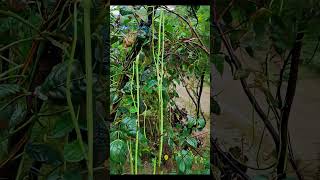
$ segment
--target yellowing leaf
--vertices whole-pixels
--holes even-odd
[[[169,155],[164,155],[164,159],[167,161],[169,157],[167,156]]]

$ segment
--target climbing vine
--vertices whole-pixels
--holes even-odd
[[[111,174],[209,174],[209,151],[208,142],[209,138],[208,108],[202,107],[204,103],[200,100],[202,88],[209,85],[209,70],[208,66],[209,58],[209,30],[209,15],[209,6],[111,6],[111,75],[111,100],[111,116],[113,121],[111,125],[110,136],[111,142],[110,146]],[[177,91],[178,87],[189,92],[184,95]],[[135,140],[135,149],[131,144]],[[195,13],[191,13],[193,8]]]

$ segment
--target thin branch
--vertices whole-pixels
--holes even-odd
[[[197,106],[197,115],[196,113],[197,119],[199,118],[199,114],[201,103],[200,105],[201,96],[203,88],[204,76],[204,71],[201,76],[200,83],[200,87],[198,95]]]
[[[188,21],[183,17],[177,13],[171,10],[166,7],[162,7],[165,9],[169,12],[174,14],[187,23],[187,25],[188,25],[192,32],[196,37],[200,43],[202,47],[206,47],[205,46],[200,37],[196,31]],[[204,49],[207,54],[209,54],[209,50],[206,48]]]
[[[270,121],[267,117],[265,113],[262,109],[260,105],[258,103],[256,99],[250,90],[246,81],[246,79],[242,78],[241,77],[240,81],[244,91],[249,99],[249,100],[254,107],[256,111],[266,126],[266,127],[270,133],[275,143],[277,150],[278,148],[279,142],[279,138],[278,134]],[[223,42],[225,45],[227,49],[230,59],[237,69],[241,69],[242,67],[241,62],[240,62],[235,54],[233,49],[229,43],[224,35],[222,35],[223,32],[220,27],[218,22],[214,21],[216,22],[214,22],[218,31],[221,35]]]
[[[41,32],[36,28],[38,27],[36,27],[32,24],[17,14],[10,11],[8,11],[0,10],[0,14],[15,18],[16,19],[28,26],[32,29],[39,33]]]
[[[289,59],[291,57],[292,53],[292,51],[290,51],[280,71],[279,83],[277,87],[277,94],[276,96],[279,104],[277,105],[281,108],[282,108],[282,104],[281,89],[282,84],[283,80],[283,76],[287,65],[288,65]]]
[[[306,62],[306,64],[312,63],[311,62],[314,58],[316,53],[317,53],[320,43],[320,37],[318,37],[317,43],[312,55]]]
[[[302,46],[302,41],[301,41],[304,35],[304,33],[298,33],[296,37],[296,41],[292,50],[292,54],[290,70],[288,83],[286,95],[284,104],[283,108],[281,112],[280,136],[280,141],[281,143],[277,168],[277,173],[279,178],[287,176],[286,175],[285,171],[286,169],[285,161],[286,162],[288,147],[288,125],[290,112],[293,101],[295,94],[296,86],[298,77],[299,63]],[[299,179],[302,179],[302,176],[297,169],[296,165],[293,163],[293,167],[296,171],[296,173]]]
[[[245,180],[249,180],[250,178],[246,173],[241,170],[238,166],[234,164],[234,161],[229,158],[219,147],[217,143],[217,140],[214,140],[212,136],[210,138],[212,150],[216,153],[217,153],[218,156],[223,158],[228,164],[229,162],[229,164],[233,170],[237,172],[237,174],[238,174]]]

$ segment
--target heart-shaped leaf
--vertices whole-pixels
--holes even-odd
[[[24,118],[27,112],[27,107],[25,99],[22,99],[20,100],[16,103],[14,108],[16,109],[14,110],[10,119],[9,124],[10,129],[12,129],[23,120],[24,120]]]
[[[84,159],[85,157],[83,153],[81,148],[80,143],[77,139],[76,141],[74,141],[65,145],[64,148],[64,157],[66,161],[71,162],[78,162]],[[85,149],[86,152],[87,150],[87,148],[85,144],[84,143]]]
[[[82,178],[80,172],[76,170],[74,171],[66,171],[63,176],[63,180],[78,180]]]
[[[211,110],[210,111],[215,114],[220,115],[221,113],[221,109],[217,101],[212,97],[211,98],[211,103],[210,108]]]
[[[28,143],[26,146],[26,153],[35,161],[43,162],[44,163],[54,165],[59,165],[63,163],[63,158],[61,154],[53,145],[41,143],[33,143],[35,144]]]
[[[73,127],[73,124],[71,119],[69,115],[70,114],[64,114],[62,117],[57,120],[53,129],[51,133],[51,138],[60,138],[64,136],[68,133],[72,131]]]
[[[127,117],[126,117],[122,120],[121,125],[123,126],[121,126],[123,130],[129,134],[130,136],[134,136],[136,135],[137,127],[136,120],[135,118]]]
[[[188,115],[187,117],[188,119],[187,125],[189,129],[190,128],[196,125],[197,122],[196,119],[191,116]]]
[[[199,118],[197,121],[197,128],[198,130],[202,130],[205,126],[206,125],[206,121],[202,118]]]
[[[111,141],[110,148],[110,157],[112,161],[117,162],[123,164],[125,162],[126,158],[127,148],[126,144],[123,140],[117,139],[112,142]]]
[[[16,84],[1,84],[0,87],[0,99],[3,98],[4,98],[8,96],[16,94],[22,91],[22,87],[21,89],[20,85]]]
[[[178,163],[178,167],[180,172],[184,172],[185,170],[185,165],[184,161],[180,160]]]
[[[195,148],[197,148],[197,140],[193,137],[188,137],[186,140],[187,143],[191,146]]]
[[[216,69],[219,73],[221,75],[223,74],[224,68],[224,63],[225,59],[224,55],[218,54],[214,54],[216,55],[213,55],[211,59],[211,63],[213,63],[214,64]]]

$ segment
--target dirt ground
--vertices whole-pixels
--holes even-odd
[[[198,133],[204,134],[201,137],[206,139],[206,143],[207,145],[210,139],[209,137],[210,133],[210,89],[209,85],[205,84],[204,85],[200,101],[201,109],[204,115],[206,120],[207,120],[205,128],[200,132],[196,132],[195,135]],[[176,102],[177,104],[180,108],[184,107],[189,112],[195,112],[194,105],[194,104],[188,94],[184,87],[181,85],[177,85],[176,90],[179,95],[179,98],[176,98]]]

